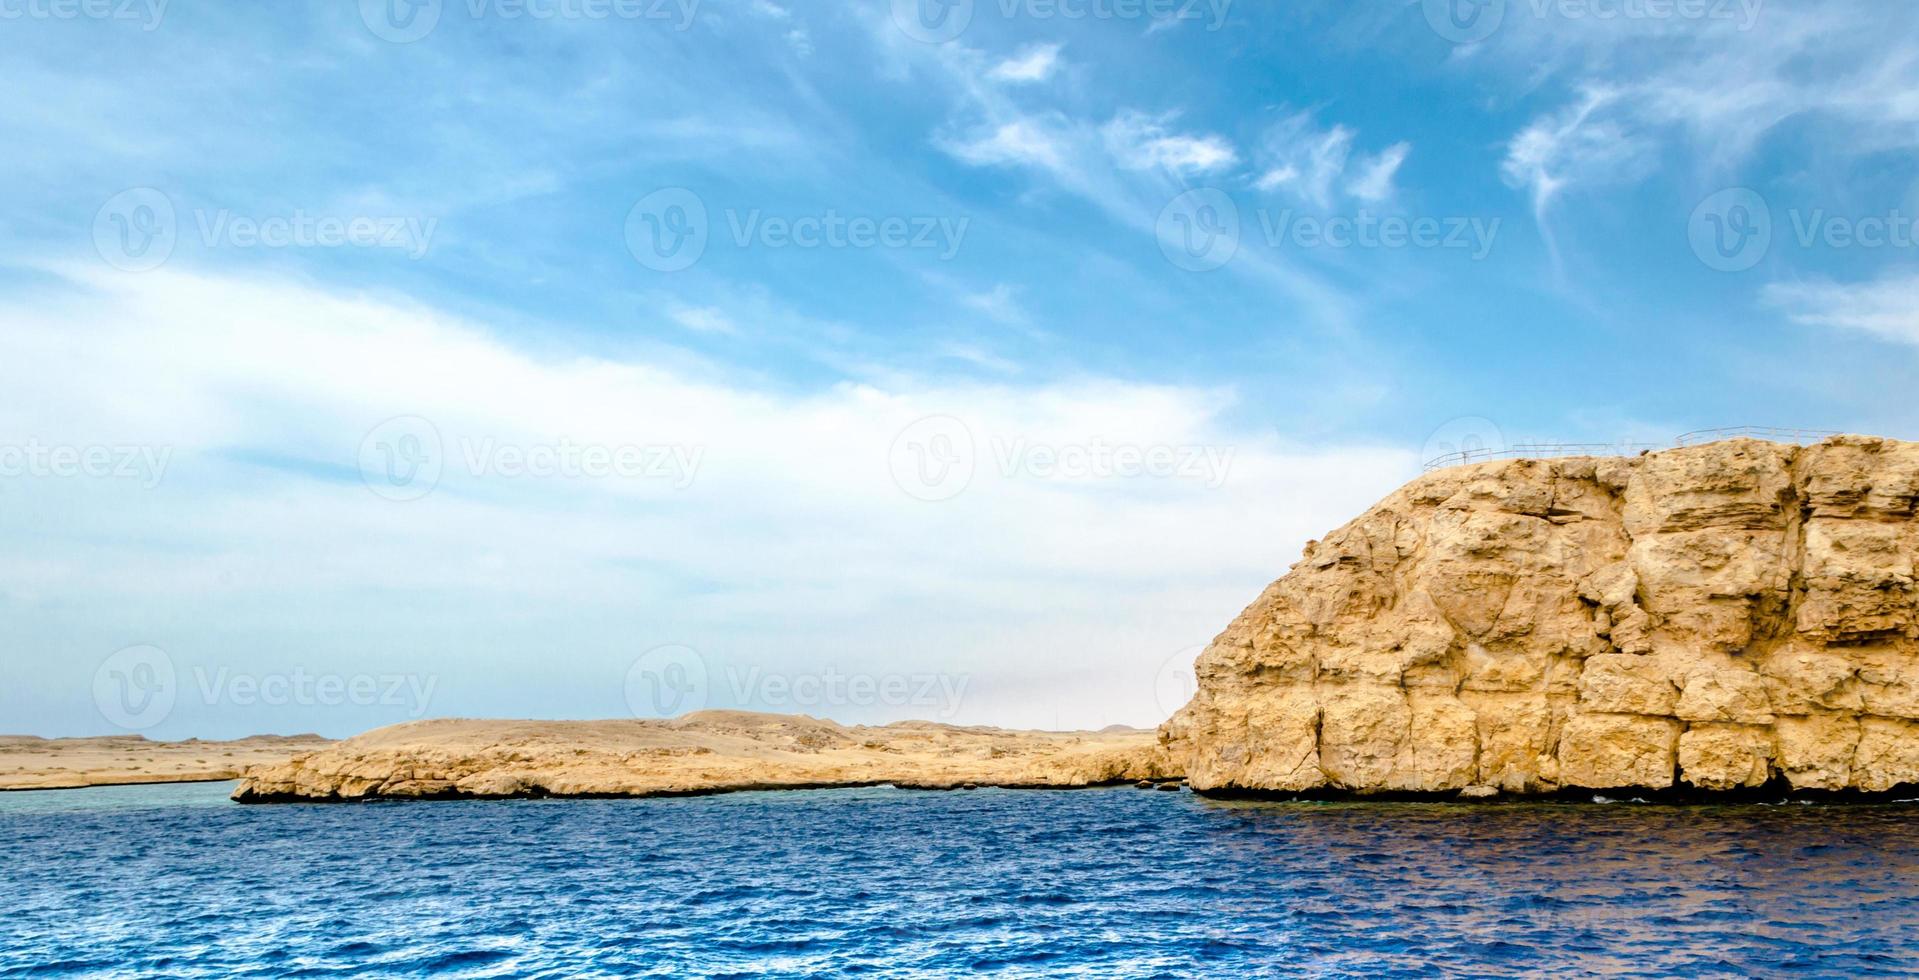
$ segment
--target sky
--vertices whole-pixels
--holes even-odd
[[[1541,443],[1661,445],[1698,428],[1753,425],[1918,435],[1919,6],[1749,0],[973,0],[380,0],[271,4],[185,0],[0,0],[0,731],[56,736],[132,732],[167,739],[315,731],[335,737],[422,717],[648,718],[701,707],[796,711],[857,724],[910,719],[1051,728],[1157,724],[1186,700],[1193,656],[1316,539],[1450,451]]]

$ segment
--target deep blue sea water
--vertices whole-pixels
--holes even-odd
[[[0,795],[0,976],[952,976],[1176,977],[1604,974],[1642,976],[1912,975],[1919,972],[1919,810],[1913,807],[1232,803],[1144,790],[915,792],[875,789],[627,801],[535,801],[243,807],[225,802],[230,783]]]

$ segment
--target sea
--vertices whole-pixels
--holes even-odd
[[[243,806],[227,801],[232,783],[0,793],[0,977],[994,977],[1883,976],[1919,975],[1919,807],[1898,804],[1685,806],[1645,802],[1445,804],[1223,801],[1132,787],[1069,791],[855,789],[632,800],[534,800]]]

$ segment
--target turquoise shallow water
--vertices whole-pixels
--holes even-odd
[[[1136,789],[925,793],[877,789],[627,801],[541,801],[242,807],[225,802],[230,783],[0,795],[0,976],[942,976],[971,973],[1011,976],[1509,975],[1584,972],[1637,976],[1911,975],[1919,971],[1919,813],[1913,807],[1230,803]]]

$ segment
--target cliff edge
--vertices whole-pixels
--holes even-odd
[[[1729,791],[1762,787],[1878,793],[1919,782],[1919,620],[1912,567],[1919,550],[1919,443],[1843,435],[1809,447],[1740,439],[1622,458],[1492,461],[1428,473],[1307,549],[1304,558],[1249,606],[1199,657],[1197,696],[1162,727],[1160,737],[1198,791],[1519,794],[1610,789]]]

